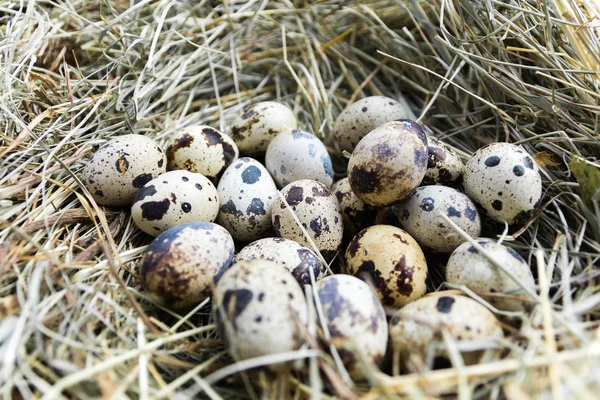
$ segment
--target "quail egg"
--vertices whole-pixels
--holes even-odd
[[[348,177],[353,192],[365,203],[374,206],[390,206],[408,197],[415,188],[419,186],[426,172],[428,151],[426,135],[418,124],[409,120],[401,120],[386,123],[373,130],[360,141],[354,150],[348,164]]]
[[[339,202],[343,217],[344,232],[347,237],[351,237],[359,231],[367,227],[374,225],[378,215],[378,209],[366,204],[355,195],[352,191],[348,178],[343,178],[335,183],[331,190]]]
[[[197,305],[210,295],[211,286],[231,265],[234,253],[234,243],[230,234],[223,228],[215,224],[207,222],[192,222],[171,228],[162,233],[153,240],[148,247],[142,259],[140,273],[142,286],[144,290],[156,296],[167,306],[174,309],[183,309]]]
[[[387,349],[388,335],[388,326],[385,312],[372,289],[362,281],[350,275],[339,274],[326,277],[317,283],[317,293],[327,328],[331,336],[331,341],[341,358],[351,377],[357,380],[363,379],[365,374],[359,360],[363,359],[377,366],[381,363]],[[359,353],[362,357],[358,358]]]
[[[273,177],[278,186],[282,187],[292,182],[302,179],[310,179],[318,181],[322,183],[329,188],[333,182],[333,171],[331,158],[325,146],[315,135],[299,130],[291,130],[279,134],[271,141],[266,151],[265,160],[266,167]]]
[[[82,181],[94,199],[99,204],[109,206],[121,206],[131,204],[136,192],[149,181],[166,171],[166,157],[162,150],[154,140],[138,134],[129,134],[114,138],[98,149],[83,170]]]
[[[150,235],[156,236],[162,232],[177,225],[192,222],[211,222],[215,220],[219,209],[219,200],[217,191],[213,184],[203,175],[182,170],[167,172],[148,182],[135,196],[131,211],[131,215],[134,222],[140,229]]]
[[[335,122],[333,128],[333,133],[341,149],[351,153],[359,141],[371,131],[387,122],[395,120],[407,118],[408,114],[402,105],[397,100],[382,96],[373,96],[364,98],[353,103],[346,107],[338,117]]]
[[[375,225],[361,231],[353,238],[348,247],[345,255],[347,272],[373,285],[379,297],[384,305],[400,307],[424,295],[426,291],[426,281],[428,270],[424,255],[418,244],[410,235],[399,228],[387,225]]]
[[[259,239],[263,233],[272,227],[271,214],[272,207],[278,196],[278,190],[273,180],[263,165],[252,158],[244,157],[238,160],[228,167],[221,178],[217,188],[221,204],[217,222],[228,230],[237,241],[248,242]]]
[[[300,285],[311,284],[311,270],[314,280],[317,280],[323,268],[322,264],[315,253],[305,246],[295,241],[283,238],[264,238],[249,244],[242,249],[236,256],[236,262],[258,259],[264,259],[274,261],[288,269]]]
[[[433,357],[448,358],[445,350],[433,351],[430,345],[436,342],[443,342],[442,329],[446,329],[455,341],[473,341],[479,339],[495,339],[504,336],[501,327],[495,316],[486,308],[470,298],[454,294],[443,292],[437,292],[417,300],[407,305],[391,318],[389,329],[393,351],[399,353],[401,361],[407,366],[412,363],[419,365],[425,365],[428,358],[428,350]],[[463,351],[461,355],[466,364],[476,364],[482,356],[482,351]]]
[[[305,236],[301,227],[297,225],[293,215],[295,215],[318,249],[325,260],[330,261],[338,251],[341,245],[343,237],[343,219],[337,198],[322,183],[312,180],[300,180],[289,184],[281,190],[281,196],[286,200],[287,206],[279,197],[274,205],[272,211],[272,217],[273,225],[276,236],[294,240],[312,249],[310,242]]]
[[[187,127],[179,134],[174,137],[166,151],[169,170],[186,170],[193,172],[200,173],[216,183],[225,170],[238,156],[238,150],[234,141],[228,136],[209,126],[200,125]]]
[[[513,295],[523,295],[524,291],[513,279],[502,270],[498,268],[474,247],[469,243],[464,243],[453,252],[448,261],[446,271],[446,279],[450,284],[463,285],[476,292],[495,292]],[[476,240],[491,257],[514,275],[522,285],[535,291],[535,282],[531,270],[523,258],[514,250],[488,239],[480,238]],[[509,311],[523,311],[523,305],[520,300],[493,296],[485,299],[497,308]]]
[[[277,102],[268,101],[258,103],[250,107],[240,116],[234,120],[230,132],[231,137],[234,139],[241,153],[249,155],[259,155],[264,154],[270,141],[279,133],[297,128],[297,121],[295,116],[291,110],[285,105]]]
[[[481,232],[481,221],[475,205],[466,195],[453,188],[435,185],[419,187],[407,200],[402,202],[396,207],[398,219],[402,227],[418,241],[420,245],[431,251],[439,253],[450,253],[466,240],[458,232],[454,230],[440,214],[446,215],[461,228],[472,237],[478,237]]]
[[[307,324],[307,307],[302,289],[288,270],[275,262],[267,260],[250,260],[237,262],[223,274],[215,289],[213,310],[220,334],[234,359],[239,360],[296,350],[304,343],[301,326]]]
[[[494,143],[479,149],[465,167],[464,186],[466,194],[480,206],[488,217],[500,222],[504,221],[510,225],[519,225],[525,222],[533,213],[542,196],[542,182],[538,167],[534,160],[522,147],[507,143]]]
[[[463,180],[464,169],[464,165],[457,153],[440,140],[432,136],[428,136],[428,160],[426,172],[422,182],[423,185],[430,185],[457,186],[461,184]]]

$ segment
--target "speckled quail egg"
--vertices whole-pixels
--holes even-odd
[[[273,225],[276,236],[294,240],[312,249],[311,244],[295,221],[294,216],[295,215],[318,249],[327,262],[332,259],[338,251],[341,245],[343,237],[343,219],[338,201],[325,185],[313,180],[300,180],[289,184],[281,190],[281,195],[287,203],[289,207],[279,197],[274,205],[272,211],[272,217]]]
[[[365,374],[357,355],[361,354],[362,358],[376,366],[380,364],[385,354],[388,340],[388,326],[385,312],[377,297],[371,288],[361,280],[349,275],[338,274],[326,277],[317,283],[318,297],[323,313],[326,325],[331,336],[331,340],[342,360],[351,377],[358,380],[364,378]]]
[[[474,247],[469,243],[464,243],[453,252],[448,261],[446,271],[446,279],[450,284],[463,285],[476,292],[495,292],[513,295],[524,295],[524,291],[518,283],[502,270],[498,268]],[[515,276],[522,285],[535,291],[535,282],[531,270],[523,258],[514,250],[488,239],[480,238],[476,240],[490,256]],[[500,309],[511,311],[523,311],[523,304],[520,300],[493,296],[486,299],[493,305]]]
[[[271,217],[271,209],[278,196],[278,190],[273,180],[263,165],[252,158],[244,157],[231,164],[224,173],[217,187],[221,203],[217,222],[228,230],[236,240],[243,242],[249,242],[260,238],[263,233],[271,228],[272,224]]]
[[[265,157],[265,164],[267,169],[271,174],[280,188],[292,182],[302,179],[311,179],[321,182],[329,188],[333,182],[333,171],[331,158],[325,146],[315,135],[299,130],[291,130],[279,134],[271,141],[267,149]]]
[[[121,206],[131,204],[136,192],[149,181],[166,171],[166,158],[164,153],[154,140],[144,136],[135,134],[129,134],[112,139],[98,149],[83,170],[82,181],[94,199],[98,204],[110,206]]]
[[[417,300],[407,305],[391,318],[389,329],[393,351],[400,353],[400,359],[405,366],[412,363],[419,365],[424,365],[428,356],[428,347],[436,342],[443,344],[442,329],[447,329],[454,341],[471,341],[479,339],[489,339],[500,338],[503,334],[500,324],[496,318],[489,310],[472,299],[459,295],[442,292],[437,292]],[[466,364],[473,364],[478,362],[482,354],[482,351],[460,352]],[[442,350],[432,351],[431,355],[447,359],[447,352]]]
[[[291,110],[285,105],[277,102],[268,101],[258,103],[250,107],[240,116],[234,120],[230,132],[231,137],[234,139],[241,153],[249,155],[259,155],[265,152],[270,141],[279,133],[297,128],[297,121],[295,116]]]
[[[465,242],[464,238],[443,218],[441,214],[445,215],[472,237],[478,237],[481,232],[481,221],[475,205],[466,195],[453,188],[434,185],[420,187],[406,200],[396,206],[398,219],[402,227],[419,242],[419,244],[428,250],[439,253],[450,253],[461,244]]]
[[[160,301],[170,308],[177,309],[192,307],[198,304],[210,295],[211,287],[227,269],[231,265],[234,253],[234,243],[230,234],[223,228],[218,225],[207,222],[194,222],[176,226],[167,230],[154,239],[148,247],[142,259],[140,274],[142,286],[146,291],[158,297]]]
[[[354,150],[348,164],[348,178],[353,191],[359,198],[367,204],[375,206],[388,206],[404,199],[421,183],[427,168],[427,141],[426,136],[422,129],[416,122],[408,120],[401,120],[386,123],[373,130],[360,141]]]
[[[538,167],[533,159],[522,147],[507,143],[494,143],[479,149],[465,167],[464,186],[466,194],[478,204],[490,218],[500,222],[504,221],[510,225],[524,223],[533,213],[542,195],[542,182]]]
[[[300,285],[311,284],[311,270],[315,281],[318,279],[323,267],[319,259],[315,253],[305,246],[295,241],[283,238],[264,238],[249,244],[242,249],[236,256],[236,262],[257,259],[264,259],[274,261],[288,269]]]
[[[351,237],[359,231],[367,227],[374,225],[378,215],[378,209],[366,204],[355,195],[352,191],[348,178],[343,178],[335,183],[332,187],[331,191],[335,195],[339,202],[343,217],[344,230],[347,237]]]
[[[131,215],[134,222],[140,229],[148,234],[155,236],[168,229],[180,224],[191,222],[211,222],[215,220],[219,209],[219,200],[217,191],[213,184],[203,175],[183,170],[167,172],[148,182],[135,196],[131,211]]]
[[[341,113],[336,120],[333,127],[333,133],[341,149],[351,152],[362,138],[374,129],[383,124],[390,121],[407,118],[408,114],[402,105],[397,100],[382,96],[373,96],[364,98],[353,103],[346,107]]]
[[[240,360],[295,350],[304,342],[301,327],[307,323],[307,307],[302,289],[288,270],[275,262],[267,260],[250,260],[237,262],[222,275],[215,289],[213,309],[221,337],[223,338],[230,353],[236,360]]]
[[[352,240],[345,252],[346,268],[349,273],[373,285],[379,297],[384,305],[400,307],[424,295],[426,291],[427,265],[423,252],[415,240],[407,233],[401,229],[390,225],[376,225],[360,231]]]
[[[423,185],[432,185],[457,186],[461,184],[463,180],[464,170],[464,165],[457,153],[444,143],[438,139],[429,135],[428,138],[428,160],[426,172],[422,182]]]
[[[166,151],[169,170],[187,170],[193,172],[200,173],[214,182],[218,180],[227,167],[237,158],[239,154],[237,146],[232,138],[211,127],[202,125],[188,127],[174,137]]]

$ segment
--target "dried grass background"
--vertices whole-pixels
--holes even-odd
[[[326,397],[369,398],[405,396],[423,399],[449,390],[458,398],[593,398],[598,394],[600,362],[600,269],[600,177],[598,117],[600,113],[600,3],[596,0],[559,0],[251,1],[151,1],[25,0],[0,2],[0,393],[5,398],[153,398]],[[368,386],[345,381],[324,349],[308,347],[282,357],[311,360],[308,368],[276,376],[248,368],[279,361],[275,358],[232,364],[214,331],[208,301],[186,315],[177,315],[151,302],[138,286],[137,264],[150,239],[134,227],[126,210],[98,207],[77,178],[93,150],[111,137],[134,132],[165,141],[184,126],[201,122],[225,131],[232,118],[253,102],[275,99],[292,106],[304,129],[321,136],[331,149],[339,176],[344,174],[344,158],[329,134],[334,120],[347,103],[364,96],[381,94],[401,99],[429,130],[467,156],[486,142],[507,141],[524,145],[540,164],[544,183],[543,208],[524,230],[505,234],[505,243],[519,251],[530,264],[538,283],[536,294],[522,300],[530,309],[512,318],[497,314],[503,321],[505,340],[488,344],[499,356],[481,365],[464,367],[456,357],[453,368],[394,376],[373,372]],[[431,290],[443,283],[443,271],[434,268]],[[316,362],[330,366],[328,375],[315,373]],[[487,231],[502,235],[504,227],[490,226]]]

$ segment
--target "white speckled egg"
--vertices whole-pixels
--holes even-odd
[[[148,182],[135,196],[131,211],[131,215],[134,222],[140,229],[148,234],[155,236],[168,229],[180,224],[191,222],[211,222],[215,220],[219,209],[219,200],[217,191],[213,184],[203,175],[183,170],[167,172]]]
[[[223,228],[215,224],[207,222],[194,222],[176,226],[167,230],[154,239],[148,247],[142,259],[140,273],[142,287],[149,293],[156,296],[165,306],[175,309],[181,309],[195,306],[201,302],[210,295],[212,284],[217,282],[219,278],[232,263],[234,252],[234,243],[230,234]]]
[[[542,183],[538,167],[533,159],[522,147],[507,143],[494,143],[481,148],[473,156],[466,166],[464,180],[464,187],[467,195],[482,207],[488,217],[500,222],[504,221],[511,225],[524,223],[533,213],[542,196]]]
[[[391,318],[389,330],[393,350],[400,353],[400,359],[405,366],[411,363],[425,364],[428,346],[436,342],[443,343],[441,331],[445,327],[455,341],[471,341],[479,339],[489,339],[500,338],[503,334],[500,324],[494,315],[486,308],[470,298],[454,294],[449,294],[443,292],[437,292],[417,300],[407,305]],[[462,352],[462,357],[466,364],[475,364],[481,359],[482,351]],[[439,350],[432,355],[448,359],[446,350]]]
[[[343,239],[343,219],[337,199],[322,183],[312,180],[300,180],[289,184],[281,190],[281,194],[289,206],[289,209],[279,197],[273,207],[272,212],[273,225],[276,236],[294,240],[312,249],[311,245],[296,222],[293,215],[295,214],[302,226],[309,235],[325,260],[330,261],[339,250]]]
[[[415,188],[419,186],[425,174],[427,167],[427,141],[426,136],[421,127],[413,121],[407,120],[389,122],[373,130],[360,141],[354,150],[348,164],[348,178],[353,191],[359,198],[367,204],[374,206],[387,206],[392,205],[408,197]]]
[[[453,252],[448,261],[446,271],[446,278],[449,283],[463,285],[476,292],[495,292],[520,296],[525,296],[523,289],[502,270],[498,268],[474,247],[469,243],[464,243]],[[478,237],[477,241],[492,258],[517,277],[520,283],[535,292],[535,282],[530,268],[523,258],[514,250],[488,239]],[[517,299],[504,298],[491,296],[485,299],[493,305],[500,309],[511,311],[523,311],[523,303]]]
[[[426,249],[438,253],[450,253],[466,240],[449,225],[440,213],[447,216],[461,228],[472,237],[478,237],[481,232],[481,221],[475,205],[466,195],[453,188],[435,185],[420,187],[406,200],[396,206],[398,219],[402,227],[410,234]]]
[[[216,183],[225,170],[239,155],[238,149],[232,138],[209,126],[201,125],[188,127],[174,137],[166,151],[169,170],[186,170],[193,172],[200,173]]]
[[[268,146],[265,157],[265,164],[267,169],[271,174],[279,187],[283,187],[292,182],[302,179],[311,179],[321,182],[329,188],[333,182],[333,175],[332,162],[329,154],[325,146],[315,135],[299,130],[290,130],[277,135]]]
[[[283,238],[264,238],[249,244],[242,249],[236,256],[236,262],[257,259],[264,259],[274,261],[288,269],[300,285],[311,284],[311,270],[315,280],[318,279],[323,267],[319,259],[316,254],[305,246],[295,241]]]
[[[224,173],[217,187],[220,199],[220,208],[217,222],[228,230],[235,239],[242,242],[249,242],[260,238],[263,233],[271,228],[272,224],[271,217],[271,209],[278,196],[278,190],[273,180],[263,165],[252,158],[243,157],[233,163]]]
[[[137,191],[149,181],[166,171],[166,158],[164,153],[154,140],[144,136],[135,134],[129,134],[114,138],[98,149],[83,170],[82,175],[82,181],[94,199],[98,204],[110,206],[121,206],[131,204]]]
[[[260,155],[265,152],[270,141],[279,133],[297,128],[297,121],[295,116],[291,110],[285,105],[277,102],[268,101],[258,103],[250,107],[240,116],[234,120],[230,132],[231,137],[234,139],[241,153],[249,155]]]
[[[418,244],[410,235],[399,228],[387,225],[376,225],[360,231],[352,240],[345,253],[347,272],[373,285],[379,297],[384,305],[400,307],[424,295],[426,291],[426,281],[428,270],[424,255]]]
[[[340,114],[336,120],[333,127],[333,133],[341,149],[351,153],[359,141],[371,131],[387,122],[395,120],[407,118],[408,114],[402,105],[397,100],[382,96],[373,96],[364,98],[353,103],[346,107]]]
[[[272,354],[297,350],[304,341],[300,325],[307,325],[307,307],[302,289],[288,270],[275,262],[267,260],[238,261],[222,275],[215,289],[213,310],[221,338],[223,338],[230,353],[236,360],[240,360]]]
[[[362,379],[365,375],[361,364],[356,356],[360,352],[363,358],[377,366],[381,363],[386,351],[388,339],[388,326],[385,312],[377,297],[371,288],[362,281],[350,275],[339,274],[328,276],[317,283],[318,296],[323,312],[326,324],[330,334],[332,343],[337,350],[346,368],[353,379]]]
[[[355,195],[352,191],[348,178],[343,178],[335,183],[332,187],[331,191],[335,195],[339,202],[343,217],[344,230],[347,237],[351,237],[359,231],[375,224],[378,216],[378,209],[366,204]]]
[[[426,172],[422,182],[423,185],[429,185],[458,186],[463,182],[464,169],[464,165],[457,153],[444,143],[435,137],[428,135],[428,160]]]

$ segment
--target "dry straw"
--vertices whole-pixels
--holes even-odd
[[[598,392],[600,294],[598,290],[600,246],[600,138],[597,126],[600,113],[600,5],[596,0],[274,1],[51,1],[25,0],[0,2],[0,374],[0,394],[5,398],[184,398],[195,395],[217,398],[284,396],[292,398],[431,396],[447,390],[459,397],[525,398],[532,397],[594,398]],[[447,334],[439,345],[449,347],[453,368],[391,377],[371,370],[368,386],[353,384],[314,336],[316,325],[307,329],[307,346],[295,352],[239,363],[231,362],[215,333],[208,305],[184,316],[161,308],[140,291],[136,265],[149,240],[132,225],[126,210],[98,208],[77,178],[87,157],[110,137],[133,132],[156,138],[162,143],[183,126],[199,122],[223,129],[246,105],[273,98],[291,105],[305,129],[322,136],[335,156],[338,173],[344,171],[344,158],[329,134],[335,117],[352,100],[379,93],[402,100],[429,130],[467,156],[483,144],[500,140],[522,144],[541,166],[545,187],[542,209],[524,230],[507,235],[504,242],[524,254],[537,278],[537,291],[522,299],[531,311],[503,321],[506,339],[482,345],[497,350],[497,357],[479,365],[463,366],[455,344]],[[251,367],[296,359],[297,372],[275,375]],[[431,289],[443,287],[443,273],[433,263]]]

